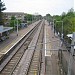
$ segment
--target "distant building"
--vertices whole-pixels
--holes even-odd
[[[15,18],[23,21],[24,19],[25,13],[23,12],[3,12],[3,16],[5,23],[5,24],[9,24],[9,20],[10,21],[12,16],[17,17]]]
[[[17,19],[24,20],[24,17],[25,13],[21,12],[3,12],[4,14],[4,18],[7,19],[11,19],[12,16],[15,16],[16,18]]]

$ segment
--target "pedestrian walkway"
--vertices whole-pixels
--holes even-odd
[[[15,44],[17,43],[15,42],[17,42],[25,35],[31,30],[34,28],[34,27],[39,21],[36,22],[30,25],[26,28],[19,30],[18,35],[17,37],[17,32],[12,33],[9,35],[9,39],[7,39],[2,42],[0,42],[0,53],[4,53],[8,50]]]
[[[49,22],[45,21],[45,56],[46,60],[45,58],[46,64],[45,63],[46,67],[46,75],[60,75],[59,72],[58,58],[58,51],[56,50],[59,50],[60,46],[60,42],[59,38],[55,37],[53,31],[51,27],[48,23]]]

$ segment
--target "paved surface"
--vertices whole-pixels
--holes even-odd
[[[4,53],[5,52],[12,46],[19,40],[29,31],[39,22],[36,22],[30,25],[26,28],[19,30],[19,34],[18,32],[19,35],[17,37],[17,32],[12,33],[9,35],[9,39],[7,39],[2,42],[0,42],[0,53]]]
[[[47,21],[45,23],[45,44],[46,42],[45,47],[45,56],[46,60],[45,58],[46,64],[46,75],[60,75],[59,72],[58,58],[58,51],[57,50],[60,48],[60,42],[59,38],[55,37],[53,33],[53,29],[52,31],[51,26],[50,27]],[[55,50],[56,50],[56,51],[52,51]],[[58,40],[59,40],[59,41],[58,42]],[[50,52],[50,50],[51,50],[51,51]]]
[[[45,56],[46,60],[45,58],[46,64],[46,75],[65,75],[64,72],[65,71],[60,70],[62,71],[58,70],[61,68],[61,64],[59,64],[58,60],[59,62],[58,55],[58,51],[57,50],[61,49],[62,50],[66,50],[66,51],[62,51],[62,61],[64,70],[67,72],[67,70],[69,62],[68,63],[70,56],[69,54],[71,53],[69,52],[68,51],[66,48],[65,44],[62,45],[62,43],[59,37],[53,33],[53,31],[51,27],[51,24],[50,26],[46,20],[45,24],[46,22],[45,27],[45,44],[46,42],[45,47]],[[75,64],[74,66],[75,62],[75,56],[73,57],[72,70],[72,75],[75,75]],[[52,51],[53,50],[55,51]],[[60,66],[60,67],[59,68],[59,66]]]

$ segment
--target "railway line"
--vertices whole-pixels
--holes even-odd
[[[42,63],[42,48],[43,48],[43,44],[39,45],[37,45],[32,58],[29,68],[30,67],[27,75],[34,75],[35,74],[35,75],[39,75],[41,71],[41,63]],[[43,36],[44,36],[44,26],[42,27],[39,35],[39,38],[37,44],[39,44],[39,43],[43,43]],[[43,24],[44,25],[44,24]]]
[[[29,75],[30,72],[30,75],[33,75],[33,73],[35,73],[35,71],[37,68],[37,73],[36,74],[38,74],[40,70],[41,64],[41,50],[39,50],[43,47],[40,45],[37,46],[38,43],[41,42],[42,42],[42,36],[43,34],[41,32],[41,28],[43,33],[43,27],[44,23],[43,25],[44,22],[42,22],[37,31],[34,37],[33,38],[33,39],[29,45],[28,48],[25,53],[22,60],[21,61],[16,68],[13,73],[13,75]],[[31,73],[32,70],[32,74]],[[41,34],[42,34],[42,35],[41,36]],[[35,68],[36,68],[36,69],[35,69]]]
[[[16,44],[11,50],[7,51],[7,53],[2,55],[1,54],[0,63],[0,75],[11,75],[15,72],[13,72],[17,66],[21,59],[24,54],[24,52],[25,54],[27,50],[29,46],[27,46],[31,43],[30,42],[34,43],[32,41],[34,34],[36,34],[37,30],[38,30],[41,23],[41,20],[29,33]],[[27,52],[30,54],[30,52],[32,56],[34,51],[31,50]],[[31,55],[30,58],[32,58]],[[34,45],[36,42],[33,44]],[[41,26],[42,26],[42,25],[41,24]],[[38,34],[39,34],[39,33],[38,32]],[[38,39],[38,36],[37,37]],[[31,51],[32,51],[32,52],[31,53]],[[30,63],[30,62],[29,61],[29,63]]]

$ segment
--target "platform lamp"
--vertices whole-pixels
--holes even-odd
[[[55,23],[54,22],[56,19],[53,19],[53,31],[54,33],[54,27]]]
[[[17,20],[17,37],[18,35],[18,18]]]
[[[17,16],[15,16],[17,21],[17,37],[18,35],[18,20]]]

